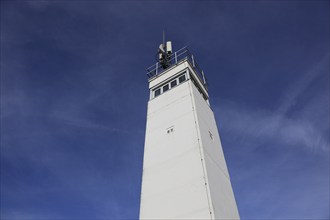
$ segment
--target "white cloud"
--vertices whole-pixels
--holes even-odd
[[[242,140],[251,139],[255,142],[260,142],[268,140],[276,140],[283,144],[295,145],[297,144],[307,148],[313,151],[319,151],[324,152],[330,150],[326,139],[315,126],[306,120],[300,119],[291,119],[281,115],[260,110],[245,110],[232,106],[222,106],[221,113],[219,109],[216,109],[216,113],[220,115],[223,120],[219,120],[225,125],[222,128],[233,134],[232,136]]]
[[[298,110],[294,117],[288,115],[288,113],[293,107],[297,100],[320,74],[326,73],[325,69],[328,64],[329,54],[326,54],[321,61],[304,74],[301,78],[286,91],[278,108],[273,111],[268,111],[261,109],[256,109],[244,107],[234,103],[226,102],[221,105],[215,107],[215,113],[219,115],[220,122],[225,126],[221,127],[227,132],[231,132],[233,137],[239,138],[243,141],[247,139],[253,140],[253,143],[259,143],[265,141],[276,141],[285,145],[290,145],[301,146],[313,152],[329,152],[329,145],[327,137],[324,134],[324,129],[329,129],[329,125],[323,126],[329,120],[329,109],[324,109],[324,100],[329,100],[329,95],[326,96],[317,94],[311,100],[304,100],[304,106]],[[319,115],[316,117],[323,117],[321,121],[322,125],[315,123],[315,118],[314,109],[318,109]]]

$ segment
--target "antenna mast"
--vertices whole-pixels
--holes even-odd
[[[165,31],[163,29],[163,45],[165,45]]]
[[[165,32],[163,29],[163,40],[162,45],[161,43],[158,50],[159,58],[159,62],[163,69],[165,69],[170,66],[170,63],[172,51],[172,45],[171,41],[167,41],[165,45]]]

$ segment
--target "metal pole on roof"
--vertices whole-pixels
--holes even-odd
[[[163,44],[165,47],[165,31],[163,29]]]
[[[203,70],[202,71],[202,75],[204,84],[206,84],[206,81],[205,76]]]
[[[158,61],[156,64],[156,76],[158,73]]]
[[[193,67],[195,67],[195,64],[193,55],[191,55],[193,64]]]

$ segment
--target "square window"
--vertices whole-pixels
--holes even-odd
[[[156,92],[154,93],[156,98],[158,96],[159,96],[161,92],[160,89],[160,88],[154,91]]]
[[[171,88],[175,87],[177,85],[177,81],[175,80],[171,82]]]
[[[168,85],[163,86],[163,92],[165,92],[165,91],[169,90],[169,84],[166,84]]]
[[[186,79],[186,77],[187,76],[183,75],[179,77],[179,83],[181,83],[185,81]]]

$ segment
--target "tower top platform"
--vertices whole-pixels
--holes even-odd
[[[207,81],[203,71],[199,66],[196,61],[193,55],[189,50],[187,47],[184,47],[179,50],[169,55],[169,62],[168,60],[169,65],[165,68],[162,66],[160,62],[158,62],[151,66],[146,69],[147,71],[148,81],[150,82],[152,81],[159,76],[162,75],[168,71],[172,67],[176,66],[186,61],[189,63],[196,75],[202,83],[205,89],[207,90]]]

